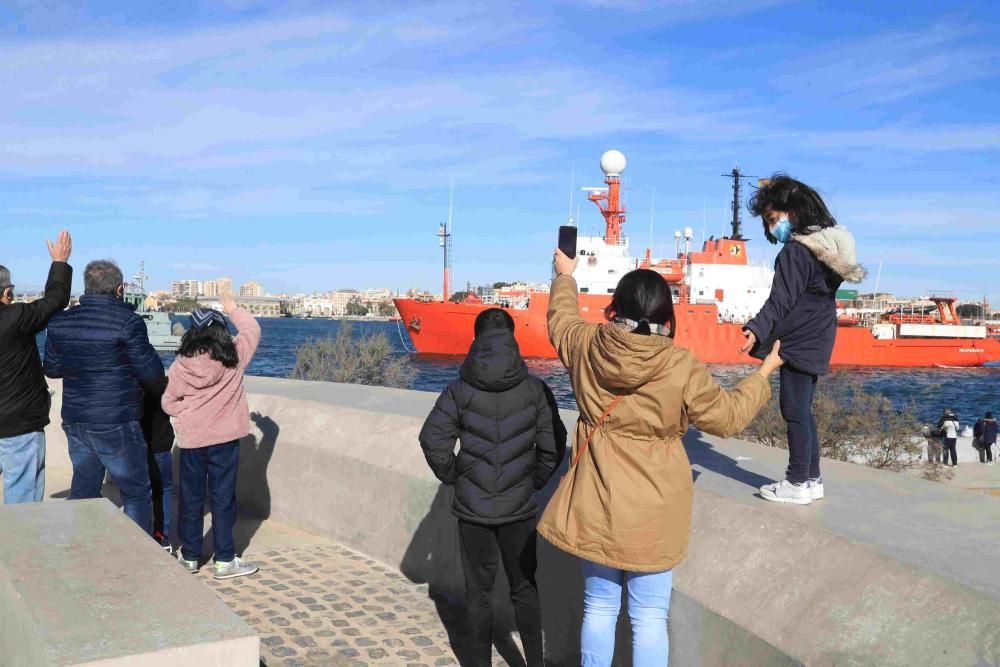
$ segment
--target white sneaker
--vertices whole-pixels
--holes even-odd
[[[808,480],[806,485],[809,490],[811,499],[814,501],[823,499],[825,495],[822,477]]]
[[[800,484],[794,484],[785,479],[778,482],[760,487],[761,496],[766,500],[776,502],[803,505],[809,505],[812,501],[811,493],[806,483]]]
[[[243,561],[240,557],[234,557],[233,561],[225,562],[214,561],[214,579],[220,580],[244,576],[252,574],[258,571],[258,567],[254,564]]]

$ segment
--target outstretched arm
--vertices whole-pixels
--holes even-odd
[[[745,429],[770,398],[771,390],[768,377],[783,364],[780,355],[780,341],[776,341],[772,350],[760,367],[729,392],[718,385],[704,364],[696,361],[695,365],[684,391],[684,402],[688,417],[697,428],[708,433],[725,438],[731,437]]]
[[[50,256],[52,260],[43,297],[22,307],[18,324],[19,328],[24,334],[35,335],[45,328],[52,315],[66,308],[69,303],[73,270],[67,262],[72,252],[72,240],[67,230],[63,230],[55,242],[47,241]]]

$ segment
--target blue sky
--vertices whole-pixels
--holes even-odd
[[[581,0],[544,3],[291,3],[206,0],[202,2],[7,2],[0,9],[0,262],[10,267],[19,286],[40,286],[44,279],[45,239],[66,226],[75,234],[75,263],[112,256],[131,274],[143,258],[155,288],[179,278],[259,280],[272,292],[374,286],[439,288],[440,258],[435,231],[447,214],[449,178],[455,180],[455,279],[458,284],[517,279],[548,280],[550,252],[566,214],[571,169],[578,185],[600,185],[599,155],[609,147],[626,153],[630,235],[637,255],[648,242],[651,199],[655,190],[655,253],[670,250],[673,230],[686,226],[718,235],[725,233],[730,184],[720,176],[735,164],[756,177],[781,169],[819,188],[839,221],[858,236],[860,258],[874,277],[882,261],[881,288],[910,295],[949,288],[968,298],[990,292],[1000,302],[1000,2],[825,3],[772,0]],[[765,262],[774,257],[755,221],[748,221],[752,257]],[[599,214],[578,192],[584,230],[599,226]]]

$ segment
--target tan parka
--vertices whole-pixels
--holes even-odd
[[[593,433],[589,446],[584,448],[575,466],[565,475],[539,522],[538,532],[556,547],[589,561],[632,572],[659,572],[673,568],[684,558],[689,541],[693,493],[692,471],[681,439],[690,424],[714,436],[729,437],[741,432],[770,398],[770,384],[755,370],[731,392],[719,387],[705,366],[687,350],[673,345],[672,339],[663,336],[634,334],[612,324],[597,325],[585,322],[579,314],[576,281],[565,274],[552,282],[548,315],[549,337],[569,374],[580,412],[575,434],[574,457]],[[623,396],[601,425],[594,429],[601,416],[618,395]]]

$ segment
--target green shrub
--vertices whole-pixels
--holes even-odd
[[[296,365],[289,377],[294,379],[404,388],[410,388],[416,373],[409,358],[394,354],[388,338],[384,333],[365,334],[355,339],[353,329],[349,323],[343,322],[336,337],[308,341],[296,349]]]
[[[814,403],[821,456],[864,464],[872,467],[899,471],[918,464],[924,451],[923,439],[919,438],[920,426],[911,408],[897,409],[884,395],[866,391],[859,380],[830,376],[820,380]],[[786,426],[781,416],[776,392],[769,404],[762,410],[751,424],[747,432],[751,439],[767,446],[787,448]]]

